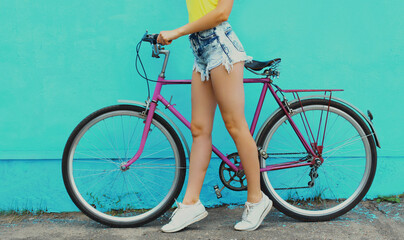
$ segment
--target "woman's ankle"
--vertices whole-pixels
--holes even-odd
[[[196,204],[199,200],[199,198],[197,199],[183,199],[183,200],[182,204],[187,205],[192,205]]]
[[[261,190],[258,194],[248,194],[247,201],[247,202],[252,203],[256,203],[260,202],[263,198],[263,194]]]

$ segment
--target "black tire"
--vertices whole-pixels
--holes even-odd
[[[149,135],[157,131],[154,135],[162,133],[162,142],[167,138],[168,153],[173,153],[172,164],[166,167],[160,168],[158,161],[171,161],[171,158],[153,160],[153,158],[145,158],[147,163],[137,161],[125,172],[120,170],[119,164],[126,161],[130,152],[137,124],[132,131],[132,136],[123,137],[122,146],[128,144],[125,154],[125,158],[109,158],[108,154],[111,150],[99,151],[95,153],[91,164],[93,172],[85,176],[84,181],[79,174],[85,169],[75,169],[88,159],[82,160],[78,157],[81,150],[80,145],[81,141],[85,145],[88,139],[97,139],[89,137],[91,132],[95,132],[99,126],[106,125],[120,121],[127,121],[127,125],[131,128],[133,120],[143,122],[145,116],[139,117],[144,107],[129,105],[116,105],[103,108],[91,114],[79,123],[70,136],[65,146],[62,162],[62,171],[64,184],[70,197],[75,204],[85,215],[98,222],[111,227],[136,227],[152,221],[159,217],[171,207],[182,189],[186,173],[186,160],[184,150],[179,137],[169,123],[156,113],[154,114]],[[142,199],[148,191],[155,199],[148,199],[155,202],[153,206],[142,207],[142,203],[147,201]],[[111,188],[111,193],[115,192],[116,197],[113,201],[112,194],[107,194],[107,186]],[[159,180],[165,176],[169,176],[172,182]],[[123,185],[118,182],[121,178],[127,184],[126,191]],[[116,130],[116,134],[126,131],[122,122],[122,132]],[[100,191],[99,195],[91,196],[94,191]],[[145,148],[152,142],[149,136]],[[154,171],[161,171],[163,175],[157,172],[157,176],[153,176]],[[141,134],[143,130],[144,124],[140,123]],[[118,191],[121,184],[122,191],[119,196]],[[99,168],[95,162],[99,163],[104,168]],[[88,181],[88,177],[94,178],[93,182]],[[134,151],[139,150],[137,144]],[[150,183],[146,179],[155,180]],[[130,205],[138,205],[137,209]],[[167,185],[168,193],[164,192]],[[89,198],[97,200],[90,202]],[[153,170],[147,169],[150,165]],[[115,129],[111,129],[113,135]],[[135,165],[139,162],[143,165]],[[102,178],[97,176],[101,173]],[[76,186],[77,182],[82,185]],[[105,168],[110,166],[111,170]],[[97,156],[103,153],[102,157]],[[108,204],[102,201],[109,201]],[[109,184],[104,186],[104,182]]]
[[[365,164],[362,178],[355,178],[360,180],[358,186],[355,190],[346,190],[350,197],[338,197],[339,192],[335,193],[336,200],[324,198],[322,195],[325,191],[330,192],[332,183],[337,187],[343,184],[352,184],[345,180],[332,182],[322,183],[316,179],[318,185],[324,185],[328,184],[328,188],[318,190],[319,196],[308,197],[312,188],[307,188],[298,189],[302,186],[308,186],[306,181],[302,180],[310,169],[305,167],[293,168],[289,170],[279,170],[266,172],[262,172],[261,179],[262,190],[272,199],[276,208],[280,211],[289,216],[298,220],[307,221],[325,221],[333,219],[342,215],[354,208],[361,201],[368,191],[371,185],[375,174],[377,163],[377,154],[373,134],[369,129],[367,125],[361,117],[350,108],[338,102],[332,101],[325,99],[307,99],[300,102],[293,103],[290,107],[294,112],[292,115],[300,118],[299,114],[294,114],[301,111],[301,103],[309,118],[311,113],[315,116],[324,110],[326,110],[330,103],[330,116],[335,114],[335,121],[340,121],[343,126],[348,126],[352,125],[352,132],[358,131],[358,138],[361,142],[355,143],[356,140],[349,139],[345,142],[340,143],[342,147],[339,148],[332,145],[331,150],[324,149],[323,154],[324,159],[327,157],[327,161],[331,161],[335,158],[339,161],[348,161],[353,164],[357,164],[358,168]],[[284,123],[286,117],[283,111],[280,111],[271,118],[263,129],[262,133],[258,136],[257,145],[262,147],[270,155],[275,156],[267,159],[260,159],[261,167],[267,166],[267,162],[277,163],[275,161],[291,161],[282,159],[296,159],[296,156],[291,154],[299,154],[299,151],[281,156],[284,150],[274,151],[275,147],[268,149],[271,144],[271,138],[282,139],[276,132],[282,132],[284,128],[285,133],[290,131],[288,128],[292,129],[289,122]],[[345,157],[346,159],[335,157],[333,155],[345,147],[353,144],[357,144],[358,150],[363,145],[364,156],[359,156],[357,160],[349,157]],[[327,179],[329,173],[325,169],[327,163],[326,160],[318,169],[324,180]],[[295,187],[291,184],[276,183],[272,186],[271,182],[274,182],[283,177],[286,181],[297,182]],[[302,177],[293,174],[289,177],[281,176],[282,171],[288,171],[296,173],[302,173]],[[299,156],[301,160],[307,153],[302,145],[302,155]],[[337,128],[335,133],[343,135],[344,131]],[[332,161],[330,167],[338,171],[340,167],[336,168]],[[297,135],[293,132],[287,138],[291,138]],[[357,171],[358,176],[362,176],[361,169]],[[338,173],[331,172],[332,177],[337,176]],[[316,202],[319,206],[311,204],[312,200]],[[274,141],[273,146],[281,146]],[[306,197],[298,191],[302,192],[306,191]],[[300,131],[305,134],[304,130],[299,127]],[[341,156],[347,154],[342,150]],[[341,176],[345,173],[351,174],[348,169]],[[295,144],[289,143],[292,145],[302,144],[300,142]],[[308,109],[312,109],[312,112],[307,112]],[[356,185],[352,183],[353,189]],[[312,192],[316,192],[313,187]],[[326,153],[332,156],[326,156]],[[290,142],[296,141],[291,139]],[[330,118],[330,126],[332,123]],[[324,166],[324,170],[320,169]],[[272,177],[272,181],[268,180]],[[286,145],[283,141],[282,144]],[[351,187],[345,187],[347,189]]]

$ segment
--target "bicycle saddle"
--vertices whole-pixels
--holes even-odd
[[[270,67],[275,64],[281,62],[281,58],[277,58],[272,60],[263,62],[259,61],[251,60],[253,61],[249,63],[245,63],[244,67],[255,71],[263,70],[262,69],[269,66]]]

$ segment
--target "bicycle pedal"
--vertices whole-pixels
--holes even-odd
[[[213,187],[216,195],[219,200],[222,196],[221,192],[224,188],[226,186],[223,186],[220,190],[218,186],[219,185],[216,185]]]

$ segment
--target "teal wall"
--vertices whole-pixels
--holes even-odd
[[[60,160],[2,160],[0,163],[0,211],[16,210],[21,211],[25,210],[34,211],[40,210],[51,212],[79,211],[72,201],[69,197],[64,187],[60,171]],[[387,195],[403,193],[402,183],[404,182],[403,168],[397,167],[401,165],[402,159],[394,158],[379,158],[378,171],[371,187],[365,198],[370,199],[377,197],[379,195]],[[245,203],[247,191],[238,192],[225,189],[222,192],[223,197],[217,200],[213,187],[216,185],[223,186],[217,173],[221,161],[217,158],[213,158],[208,169],[200,197],[201,200],[205,206],[210,207],[223,204],[237,205]],[[185,193],[186,185],[185,183],[183,189],[178,199],[182,200]]]
[[[78,122],[90,113],[104,106],[116,104],[118,99],[146,100],[147,90],[145,81],[138,76],[133,66],[136,44],[146,29],[153,33],[178,27],[187,22],[187,13],[184,0],[168,1],[159,0],[149,1],[132,0],[100,1],[0,0],[0,135],[0,159],[29,159],[46,163],[46,159],[60,159],[66,139]],[[403,168],[404,155],[402,136],[403,132],[402,121],[404,115],[399,104],[404,100],[402,92],[404,71],[404,23],[403,18],[404,0],[378,1],[318,0],[310,1],[292,0],[288,1],[236,0],[229,20],[243,44],[248,54],[260,61],[282,56],[281,77],[277,82],[283,88],[342,88],[346,90],[336,96],[348,100],[365,112],[369,108],[375,117],[374,122],[382,147],[378,152],[380,159],[385,159],[378,169],[379,174],[386,174],[389,159],[399,159],[403,161],[394,160],[394,169]],[[190,79],[193,59],[187,38],[183,36],[168,47],[172,52],[166,75],[168,79]],[[190,85],[165,87],[162,92],[168,99],[172,93],[175,106],[187,119],[191,120]],[[219,111],[217,111],[212,142],[226,153],[235,151],[234,144],[223,126]],[[246,93],[246,116],[250,124],[256,105],[261,85],[249,85],[245,87]],[[150,77],[157,76],[161,66],[161,60],[152,59],[150,49],[144,44],[142,51],[142,57]],[[6,183],[13,182],[12,178],[22,178],[31,172],[16,171],[14,175],[0,175],[0,188],[4,188],[2,195],[15,191]],[[266,99],[260,123],[275,109],[271,99]],[[394,184],[386,189],[391,193],[404,191]],[[28,161],[24,165],[28,169],[35,166]],[[191,135],[187,132],[185,137],[192,143]],[[17,164],[2,166],[22,167]],[[253,76],[246,72],[247,77]]]

